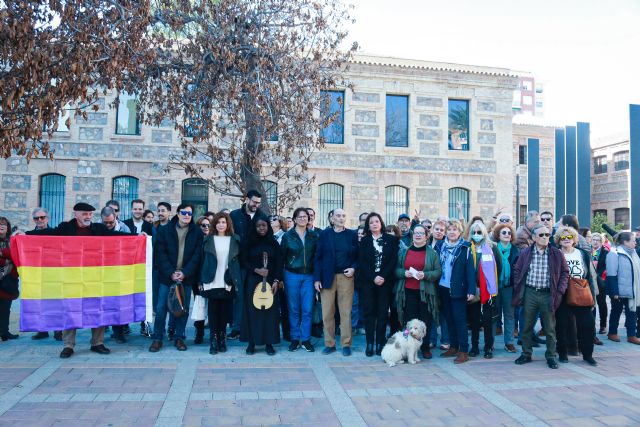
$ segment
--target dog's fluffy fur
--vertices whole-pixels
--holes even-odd
[[[404,331],[397,332],[389,338],[381,353],[382,358],[391,368],[401,361],[403,361],[414,364],[420,361],[418,357],[418,353],[423,339],[426,334],[426,327],[425,323],[417,319],[413,319],[408,322]]]

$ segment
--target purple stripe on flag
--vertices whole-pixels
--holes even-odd
[[[31,331],[53,331],[58,330],[92,328],[101,326],[122,325],[137,322],[144,321],[146,314],[146,299],[144,293],[136,293],[131,295],[88,298],[54,299],[36,300],[21,300],[20,330],[24,332]]]

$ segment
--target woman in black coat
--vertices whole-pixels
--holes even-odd
[[[393,283],[398,251],[398,241],[394,236],[384,233],[385,224],[379,214],[372,212],[367,217],[365,224],[365,234],[360,243],[358,259],[358,272],[362,286],[361,290],[365,314],[365,325],[367,346],[365,353],[367,357],[373,356],[375,340],[376,345],[376,354],[380,355],[386,340],[387,317],[389,308],[390,287]]]
[[[606,271],[606,258],[609,251],[603,244],[604,240],[603,235],[599,233],[592,233],[592,258],[597,276],[598,295],[596,297],[599,315],[599,334],[607,334],[607,327],[608,309],[606,299],[606,289],[605,285]],[[600,340],[596,336],[596,341],[594,341],[597,345]]]
[[[279,244],[273,236],[273,231],[266,217],[256,215],[252,221],[248,236],[245,240],[241,256],[241,264],[246,274],[244,293],[245,294],[240,340],[248,343],[246,353],[250,355],[255,354],[255,345],[266,345],[265,350],[268,355],[275,355],[275,350],[272,345],[280,342],[279,321],[280,315],[279,309],[280,305],[277,292],[281,279],[280,275],[282,270],[282,257]],[[262,282],[263,276],[270,285],[269,291],[273,292],[274,300],[273,305],[267,309],[257,309],[253,304],[253,296],[256,285]],[[267,264],[265,269],[264,262],[264,253],[267,253]]]

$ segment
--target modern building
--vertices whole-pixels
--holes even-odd
[[[519,115],[541,117],[544,115],[544,108],[545,104],[544,97],[544,88],[543,83],[532,74],[528,72],[517,72],[513,72],[518,75],[518,84],[513,93],[513,101],[512,108],[514,116]]]
[[[591,203],[592,215],[600,213],[606,215],[610,223],[623,224],[625,229],[630,229],[630,143],[628,134],[619,134],[595,140],[592,144],[592,150]]]
[[[515,163],[512,111],[513,90],[518,86],[518,77],[508,69],[358,55],[350,66],[347,77],[354,89],[336,88],[329,93],[335,101],[330,107],[342,117],[323,132],[327,140],[325,149],[313,155],[309,171],[316,176],[314,184],[295,205],[315,206],[321,226],[325,224],[326,215],[332,208],[345,207],[353,227],[359,212],[376,210],[388,221],[395,222],[399,213],[419,211],[422,217],[434,217],[438,214],[456,216],[456,203],[462,202],[466,216],[477,214],[488,216],[499,206],[514,207]],[[191,178],[172,166],[170,159],[180,151],[177,133],[169,120],[158,127],[141,126],[136,119],[135,103],[131,97],[121,96],[119,108],[109,108],[115,94],[109,93],[99,101],[98,111],[88,113],[88,119],[72,118],[69,129],[61,129],[53,135],[54,160],[11,158],[0,162],[1,183],[0,214],[23,226],[29,226],[31,208],[42,204],[52,212],[52,223],[70,218],[72,206],[81,200],[99,207],[112,198],[120,200],[123,208],[122,217],[127,218],[130,200],[143,198],[153,210],[159,201],[168,201],[175,206],[183,199],[195,203],[197,212],[239,207],[240,200],[214,194],[203,180]],[[279,186],[287,183],[267,183],[267,201],[273,203]],[[542,152],[547,153],[547,130],[540,136]],[[525,145],[524,134],[518,134],[516,146]]]

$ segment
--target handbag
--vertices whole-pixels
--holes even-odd
[[[569,277],[568,285],[566,294],[567,296],[567,304],[571,306],[582,307],[591,307],[595,304],[593,298],[587,279]]]
[[[194,298],[193,308],[191,314],[191,319],[195,321],[204,321],[206,316],[207,310],[207,301],[204,297],[200,295],[196,295]]]
[[[187,313],[188,307],[185,308],[183,303],[185,294],[184,288],[182,284],[177,282],[170,287],[167,299],[167,303],[168,311],[174,315],[177,318],[181,317]]]

